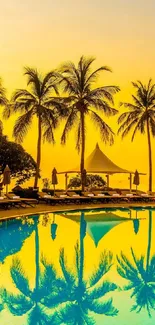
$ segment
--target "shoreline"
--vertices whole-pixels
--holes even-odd
[[[13,208],[9,210],[1,210],[0,213],[0,221],[3,221],[11,219],[15,219],[20,217],[24,217],[31,216],[36,214],[40,215],[46,213],[56,213],[60,212],[77,210],[77,211],[81,209],[84,210],[96,209],[101,208],[101,209],[108,208],[118,208],[122,207],[126,208],[139,207],[155,207],[155,202],[153,203],[138,203],[134,202],[135,203],[121,203],[113,204],[115,203],[101,204],[94,204],[88,205],[84,204],[76,205],[76,204],[53,206],[45,204],[39,204],[35,207],[30,207],[15,209]]]

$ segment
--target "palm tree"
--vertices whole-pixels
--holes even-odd
[[[61,140],[62,144],[66,144],[66,138],[68,133],[72,128],[73,126],[77,126],[77,131],[76,148],[80,151],[81,149],[81,162],[80,166],[82,186],[82,190],[84,190],[84,183],[83,176],[85,152],[86,130],[86,124],[85,117],[89,116],[100,131],[103,141],[106,142],[113,143],[113,136],[114,134],[112,130],[104,120],[98,115],[97,111],[103,113],[107,116],[112,116],[116,114],[117,110],[110,106],[114,104],[113,99],[113,95],[119,91],[119,87],[113,86],[105,86],[93,88],[94,83],[95,83],[100,72],[105,71],[111,71],[109,67],[103,66],[99,68],[92,72],[91,69],[92,63],[94,62],[94,58],[86,58],[82,56],[80,59],[77,67],[71,62],[64,64],[60,69],[60,83],[63,90],[67,95],[64,99],[64,102],[68,104],[69,109],[69,113],[64,129]]]
[[[25,273],[21,263],[18,258],[14,258],[11,268],[11,275],[13,282],[18,290],[20,294],[14,294],[10,293],[4,289],[1,290],[1,295],[4,304],[7,304],[9,310],[13,315],[20,316],[27,314],[27,324],[32,325],[51,325],[49,324],[57,325],[57,315],[54,313],[51,315],[47,309],[43,303],[43,299],[48,292],[53,289],[56,281],[55,277],[54,269],[52,273],[52,268],[50,268],[50,273],[47,267],[44,273],[40,271],[39,255],[39,244],[38,221],[36,217],[34,218],[35,234],[35,264],[36,268],[35,279],[35,286],[32,290],[29,285],[29,280]]]
[[[151,310],[155,310],[155,254],[150,258],[151,249],[152,225],[152,211],[149,211],[149,216],[148,237],[148,241],[146,257],[142,256],[139,258],[137,258],[134,252],[133,248],[131,248],[131,254],[133,259],[132,263],[122,252],[121,257],[117,256],[118,264],[117,268],[119,275],[126,279],[129,283],[123,288],[126,290],[132,290],[131,298],[135,297],[135,304],[132,306],[131,311],[135,311],[135,309],[138,313],[143,309],[141,308],[146,308],[149,316],[151,316]]]
[[[151,139],[151,135],[155,137],[155,84],[153,84],[151,78],[146,86],[140,81],[134,82],[132,83],[136,91],[136,95],[132,95],[133,103],[120,103],[126,108],[130,111],[122,113],[117,122],[122,125],[119,128],[118,133],[122,133],[122,139],[133,129],[132,140],[133,141],[138,130],[142,134],[147,133],[148,149],[149,169],[149,191],[152,191],[152,160]]]
[[[46,296],[44,300],[44,304],[49,308],[59,306],[58,313],[58,320],[60,324],[75,325],[82,325],[86,324],[90,325],[94,324],[93,318],[89,316],[89,311],[93,312],[97,314],[103,314],[109,316],[117,316],[118,310],[112,305],[112,298],[106,301],[100,300],[102,298],[108,293],[115,290],[118,287],[113,283],[103,280],[102,278],[110,269],[112,265],[112,257],[111,253],[108,254],[105,252],[102,254],[100,259],[99,264],[95,271],[87,281],[84,278],[84,238],[86,234],[86,222],[84,218],[84,213],[81,213],[80,232],[80,245],[77,243],[75,250],[76,269],[74,273],[68,268],[67,261],[65,254],[64,249],[61,249],[60,254],[60,264],[63,276],[64,278],[58,279],[58,283],[59,291],[53,295],[53,291],[48,297]]]
[[[21,143],[26,135],[32,123],[33,117],[36,116],[38,120],[38,130],[37,153],[37,165],[35,179],[34,183],[34,187],[37,187],[38,183],[39,174],[41,159],[41,148],[42,138],[49,142],[54,142],[54,138],[53,129],[57,128],[58,121],[58,117],[60,121],[62,110],[62,106],[60,102],[58,102],[58,92],[56,84],[57,77],[54,71],[47,74],[43,77],[39,75],[38,71],[31,68],[25,68],[25,74],[27,77],[27,84],[30,88],[30,91],[25,89],[20,89],[16,90],[12,98],[10,109],[8,113],[7,117],[9,117],[11,113],[20,113],[21,115],[16,121],[13,132],[13,135],[17,141]],[[50,96],[52,91],[54,91],[56,95],[55,97]]]

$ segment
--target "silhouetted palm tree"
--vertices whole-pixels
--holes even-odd
[[[10,111],[8,111],[8,118],[11,113],[20,113],[21,115],[17,120],[14,127],[13,134],[15,138],[18,142],[22,142],[30,127],[34,116],[38,118],[38,130],[37,153],[37,166],[34,187],[37,187],[39,175],[40,166],[41,158],[41,148],[42,138],[49,142],[54,142],[54,138],[53,129],[55,129],[58,123],[58,118],[60,119],[61,115],[60,113],[62,106],[57,97],[52,97],[50,92],[54,91],[57,96],[58,94],[56,83],[57,77],[55,72],[51,72],[47,74],[44,78],[39,75],[38,71],[30,68],[25,68],[25,74],[27,77],[27,84],[30,88],[30,91],[25,89],[20,89],[16,90],[12,98]]]
[[[103,297],[108,293],[115,290],[118,287],[113,283],[112,283],[107,280],[103,280],[102,278],[110,269],[112,265],[112,254],[103,253],[100,258],[99,264],[95,271],[90,278],[86,281],[84,278],[84,238],[86,234],[86,222],[84,219],[84,213],[81,213],[80,234],[80,246],[77,242],[75,249],[76,269],[74,273],[68,268],[66,259],[64,249],[61,249],[60,254],[60,264],[63,276],[63,278],[59,278],[57,284],[59,288],[58,292],[53,295],[53,291],[49,297],[45,296],[44,303],[48,308],[59,306],[58,313],[58,320],[60,324],[75,325],[82,325],[86,324],[90,325],[94,324],[93,318],[89,316],[89,311],[93,312],[97,314],[103,314],[109,316],[117,316],[118,310],[112,305],[112,299],[106,300],[108,301],[103,301]],[[99,299],[102,298],[102,301]]]
[[[11,275],[13,282],[20,293],[18,294],[14,294],[10,293],[4,289],[2,290],[1,295],[4,301],[7,305],[9,310],[13,315],[20,316],[27,314],[27,324],[32,325],[45,325],[49,324],[57,325],[57,317],[54,312],[51,316],[50,312],[46,313],[47,309],[44,305],[42,300],[46,294],[47,288],[51,290],[51,285],[53,285],[54,280],[54,271],[52,275],[52,280],[50,277],[51,271],[49,275],[48,269],[41,273],[39,263],[39,242],[38,225],[38,221],[35,217],[34,221],[35,227],[35,263],[36,267],[35,280],[35,286],[32,290],[29,285],[29,280],[25,274],[21,263],[18,258],[13,259],[11,270]]]
[[[117,269],[119,274],[124,278],[129,281],[129,284],[124,287],[125,290],[132,290],[131,298],[135,297],[135,304],[132,306],[131,311],[135,310],[139,313],[142,309],[142,308],[146,308],[150,317],[151,315],[151,310],[155,310],[155,254],[150,259],[151,247],[152,221],[152,211],[149,211],[149,216],[148,239],[148,245],[147,249],[146,258],[142,255],[139,259],[135,254],[133,248],[131,248],[131,252],[133,260],[132,263],[122,252],[120,257],[117,256],[118,264]]]
[[[121,103],[124,107],[129,109],[129,111],[124,113],[119,117],[118,122],[121,125],[117,133],[122,133],[122,137],[125,137],[133,128],[132,142],[138,130],[141,134],[147,133],[148,147],[149,169],[149,191],[152,191],[152,161],[151,138],[151,134],[155,137],[155,84],[152,84],[151,78],[146,86],[139,81],[132,83],[136,91],[136,95],[132,95],[133,103]]]
[[[119,91],[119,87],[113,86],[104,86],[96,88],[93,88],[94,83],[95,83],[100,72],[105,71],[111,71],[109,67],[103,66],[99,68],[92,72],[91,69],[92,63],[94,62],[94,58],[86,58],[82,56],[79,61],[77,67],[71,62],[65,64],[61,67],[60,72],[60,83],[62,86],[64,92],[68,95],[64,99],[65,103],[68,103],[70,113],[68,116],[62,136],[61,140],[63,144],[66,143],[66,138],[69,131],[75,126],[77,126],[77,139],[76,148],[80,151],[81,148],[81,161],[80,168],[81,172],[82,188],[84,191],[84,184],[82,175],[84,168],[85,147],[86,131],[86,124],[85,117],[87,116],[91,118],[93,123],[97,126],[100,131],[103,141],[106,142],[112,143],[114,134],[112,130],[96,111],[103,113],[107,116],[111,116],[116,114],[117,110],[112,107],[114,104],[113,99],[113,95]]]

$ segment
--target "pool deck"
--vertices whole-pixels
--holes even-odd
[[[12,208],[9,210],[1,210],[0,213],[0,220],[12,219],[18,217],[30,216],[35,214],[52,213],[60,211],[67,211],[85,209],[85,210],[89,209],[100,208],[115,208],[124,207],[128,208],[133,207],[149,207],[147,206],[155,207],[155,203],[150,202],[152,203],[123,203],[111,204],[113,203],[107,204],[102,204],[104,203],[96,204],[91,204],[87,205],[85,204],[75,205],[68,204],[70,205],[59,205],[53,206],[46,204],[39,204],[35,207],[18,208]]]

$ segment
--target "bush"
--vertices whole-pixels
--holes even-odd
[[[96,175],[91,174],[87,174],[86,177],[86,187],[90,188],[91,187],[97,188],[101,188],[107,185],[106,184],[106,183],[104,179],[100,176],[95,174]],[[77,188],[81,187],[81,176],[80,174],[75,177],[71,178],[69,184],[68,183],[68,188]]]

